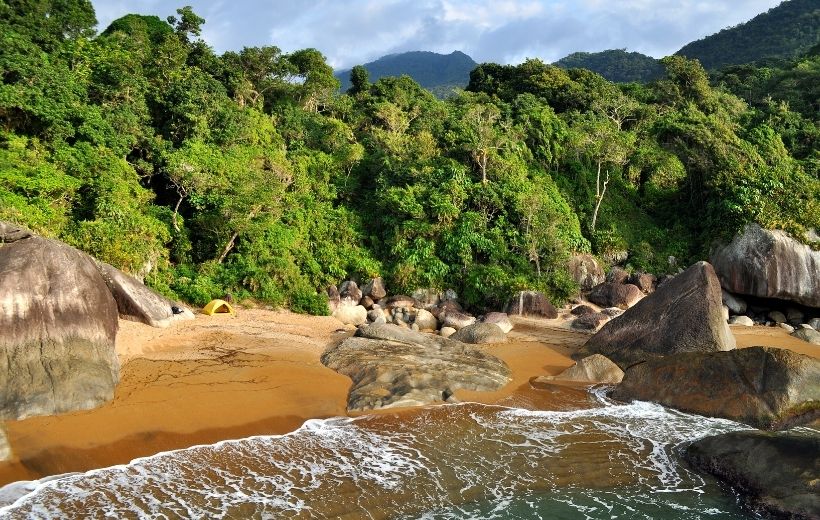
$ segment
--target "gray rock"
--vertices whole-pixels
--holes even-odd
[[[624,372],[617,365],[607,358],[599,354],[595,354],[579,360],[575,365],[567,369],[560,374],[555,376],[542,376],[535,379],[536,382],[549,382],[556,380],[591,383],[602,383],[617,384],[621,382],[624,376]]]
[[[368,312],[363,306],[358,305],[354,306],[342,305],[333,313],[333,316],[344,324],[357,326],[365,324],[367,322]]]
[[[459,330],[475,323],[476,322],[476,318],[465,313],[456,311],[449,311],[444,314],[442,322],[443,326],[452,328]]]
[[[418,303],[421,308],[428,310],[440,303],[440,293],[437,289],[428,288],[426,289],[417,289],[413,291],[412,296]]]
[[[791,334],[792,336],[812,344],[816,345],[820,345],[820,332],[810,329],[800,328],[802,329],[797,330]]]
[[[810,307],[820,307],[820,251],[815,251],[793,239],[786,232],[765,230],[755,224],[750,224],[731,243],[714,249],[710,257],[723,287],[733,293],[792,301]]]
[[[728,307],[732,314],[737,315],[741,315],[745,314],[747,309],[747,305],[745,301],[739,297],[732,294],[722,289],[722,300],[724,304]]]
[[[594,257],[589,254],[576,254],[569,259],[568,266],[568,270],[573,279],[577,282],[582,291],[588,291],[593,287],[605,281],[605,273]]]
[[[740,325],[750,327],[754,325],[754,321],[747,316],[743,315],[741,316],[734,316],[729,319],[729,324]]]
[[[776,433],[756,431],[739,431],[700,439],[687,447],[683,457],[691,464],[727,483],[744,497],[747,506],[756,514],[768,518],[820,519],[820,493],[817,488],[820,477],[820,437],[816,434],[790,433]]]
[[[492,323],[498,326],[505,334],[510,332],[513,328],[513,325],[506,313],[496,312],[489,312],[480,320],[484,323]]]
[[[709,352],[729,350],[735,347],[735,340],[723,317],[720,287],[711,265],[700,261],[659,288],[615,320],[606,323],[573,357],[577,359],[597,353],[603,354],[624,369],[634,364],[650,359],[683,352]]]
[[[457,332],[457,330],[451,327],[447,327],[445,326],[440,329],[439,333],[441,337],[448,338],[450,337]]]
[[[609,283],[624,284],[628,282],[630,275],[627,271],[615,265],[606,275],[605,281]]]
[[[367,312],[367,320],[371,322],[377,321],[380,317],[383,321],[385,318],[383,311],[380,309],[372,309]]]
[[[506,342],[506,335],[498,325],[491,323],[475,323],[460,329],[450,337],[453,340],[460,341],[464,343],[475,344],[482,344],[501,343]]]
[[[784,323],[787,321],[785,315],[781,312],[777,311],[773,311],[768,313],[767,317],[773,321],[773,322],[777,324]]]
[[[387,294],[383,281],[381,277],[377,277],[372,279],[362,288],[362,292],[364,296],[368,296],[375,302],[377,302],[386,296]]]
[[[767,347],[751,347],[727,352],[685,353],[650,360],[626,369],[623,381],[612,394],[614,398],[624,401],[637,400],[654,402],[684,411],[708,416],[725,418],[744,423],[760,429],[783,429],[810,423],[820,417],[820,360],[783,349]]]
[[[786,312],[786,320],[788,324],[794,325],[798,325],[804,322],[805,316],[803,312],[797,309],[789,308]]]
[[[12,243],[34,236],[30,230],[23,226],[4,221],[0,221],[0,243]]]
[[[786,323],[781,323],[777,325],[779,326],[779,327],[785,330],[790,334],[794,332],[795,328],[792,326]]]
[[[606,282],[597,286],[589,293],[588,298],[591,302],[602,307],[617,307],[625,310],[633,306],[643,298],[644,294],[637,286],[630,284],[623,284]]]
[[[87,255],[62,243],[33,236],[4,244],[0,249],[0,366],[0,418],[13,420],[39,415],[48,415],[93,408],[112,399],[115,387],[119,379],[119,365],[115,349],[115,339],[118,328],[117,305],[92,259]]]
[[[97,262],[97,266],[117,305],[119,316],[124,319],[143,323],[155,327],[164,328],[176,321],[196,319],[194,313],[182,304],[171,301],[150,289],[134,278],[103,262]],[[177,308],[177,313],[172,309]]]
[[[611,319],[608,315],[601,313],[593,313],[591,314],[586,314],[578,317],[570,324],[573,329],[585,331],[596,331]]]
[[[551,303],[543,293],[535,291],[520,291],[514,295],[508,303],[506,311],[509,316],[522,316],[554,319],[558,317],[558,313],[556,308]]]
[[[339,289],[341,304],[342,306],[357,307],[363,296],[361,289],[359,289],[355,281],[350,280],[342,282],[342,283]]]
[[[371,325],[358,329],[356,336],[326,350],[320,359],[324,365],[352,379],[353,384],[348,397],[348,411],[359,411],[395,407],[416,406],[445,402],[456,390],[492,391],[501,388],[510,381],[510,370],[504,362],[470,345],[437,336],[402,329],[389,325]]]
[[[814,318],[810,320],[809,319],[808,325],[814,329],[820,331],[820,318]]]

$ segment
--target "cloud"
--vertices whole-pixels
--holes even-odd
[[[447,53],[460,49],[477,60],[516,63],[527,57],[537,57],[551,63],[575,51],[591,52],[615,48],[624,48],[658,57],[671,54],[687,43],[745,21],[778,4],[781,0],[682,0],[675,2],[656,0],[317,0],[310,2],[295,2],[287,0],[180,0],[206,19],[202,36],[219,52],[239,49],[245,46],[276,45],[286,52],[312,47],[323,52],[332,66],[342,68],[370,61],[386,54],[414,50],[426,50]],[[93,0],[102,31],[113,20],[127,13],[158,14],[162,19],[176,11],[160,0]]]

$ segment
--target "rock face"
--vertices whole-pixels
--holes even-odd
[[[729,350],[735,348],[735,340],[723,318],[720,286],[711,266],[705,262],[699,262],[659,288],[615,320],[610,321],[583,346],[577,356],[582,357],[597,353],[603,354],[624,369],[646,360],[671,354],[686,352],[712,352]]]
[[[588,297],[589,301],[603,307],[617,307],[625,310],[636,304],[643,296],[643,292],[635,285],[606,282],[593,288]]]
[[[694,466],[721,479],[746,496],[750,510],[767,517],[801,519],[820,519],[820,459],[817,455],[820,451],[820,437],[793,433],[775,433],[755,431],[740,431],[700,439],[687,448],[684,456]]]
[[[93,408],[113,398],[114,388],[119,379],[119,365],[115,350],[115,338],[118,328],[117,305],[92,259],[83,253],[61,243],[33,236],[4,224],[2,230],[4,245],[0,246],[0,375],[0,419],[13,419]]]
[[[124,319],[144,323],[154,327],[164,328],[168,326],[174,321],[189,319],[195,319],[194,315],[190,310],[167,299],[153,291],[138,281],[108,264],[98,262],[97,266],[117,304],[119,316]],[[176,314],[173,308],[177,309]]]
[[[354,382],[348,397],[348,410],[361,411],[383,408],[426,405],[445,401],[458,389],[489,391],[499,389],[510,381],[510,370],[504,362],[473,347],[457,341],[404,329],[390,325],[371,325],[358,329],[356,336],[328,349],[321,358],[324,365],[351,378]]]
[[[510,332],[513,328],[513,325],[509,319],[508,315],[506,313],[496,312],[490,312],[485,315],[482,320],[482,323],[491,323],[497,325],[505,334]]]
[[[471,344],[482,344],[501,343],[506,342],[506,335],[498,325],[491,323],[476,323],[462,328],[452,335],[451,339]]]
[[[710,258],[724,288],[733,293],[792,301],[811,307],[820,307],[820,251],[814,251],[808,246],[798,242],[782,231],[767,231],[755,224],[750,224],[730,244],[713,249]]]
[[[820,360],[783,349],[760,347],[752,347],[728,352],[698,353],[686,353],[648,361],[631,367],[625,371],[624,381],[615,390],[612,397],[625,401],[635,400],[650,401],[685,411],[713,417],[721,417],[745,423],[761,429],[782,429],[812,422],[820,417]]]
[[[616,384],[621,382],[624,376],[624,372],[617,365],[607,358],[599,354],[595,354],[580,360],[573,366],[556,376],[543,376],[536,379],[537,382],[547,382],[556,380],[591,383],[605,383]]]
[[[579,254],[571,257],[568,264],[568,268],[569,272],[573,278],[579,285],[582,291],[587,291],[591,289],[595,286],[605,281],[606,277],[604,271],[593,256],[588,254]]]
[[[820,332],[810,329],[801,328],[801,329],[794,331],[791,335],[797,338],[815,345],[820,345]]]
[[[521,316],[536,317],[550,319],[554,319],[558,317],[557,310],[546,297],[543,293],[532,291],[521,291],[512,297],[507,307],[507,314],[511,316]]]

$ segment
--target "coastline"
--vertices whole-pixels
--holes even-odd
[[[121,380],[112,402],[92,410],[4,423],[15,456],[11,462],[0,464],[0,485],[65,473],[78,472],[125,463],[155,453],[257,435],[275,435],[293,432],[307,420],[349,415],[345,406],[350,380],[323,366],[318,359],[327,347],[353,334],[332,317],[305,316],[283,311],[240,309],[236,317],[198,315],[194,321],[178,323],[164,330],[122,320],[116,346],[121,364]],[[507,343],[481,347],[505,361],[512,370],[513,380],[498,392],[455,392],[458,400],[535,409],[562,409],[583,407],[585,399],[581,388],[558,384],[547,392],[533,389],[528,380],[539,375],[556,375],[574,363],[569,356],[589,335],[569,330],[561,317],[555,320],[512,318],[515,325]],[[819,357],[817,347],[791,337],[783,329],[731,327],[740,348],[756,345],[776,346]],[[408,409],[387,409],[384,413],[408,413]]]

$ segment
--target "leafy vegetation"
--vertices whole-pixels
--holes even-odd
[[[715,34],[688,44],[676,53],[691,59],[698,59],[705,68],[712,70],[731,65],[742,65],[768,58],[791,59],[806,52],[820,41],[820,2],[816,0],[786,0],[779,5],[745,23],[721,31]]]
[[[646,83],[663,78],[664,69],[657,59],[635,52],[628,52],[624,49],[614,49],[595,53],[577,52],[569,55],[556,62],[555,65],[562,68],[583,68],[597,73],[612,82],[623,83],[635,82]]]
[[[0,217],[68,242],[141,278],[162,292],[198,304],[227,293],[304,312],[327,313],[323,288],[346,278],[385,277],[392,291],[452,287],[474,308],[498,306],[514,290],[538,288],[559,301],[578,290],[566,271],[567,259],[576,252],[593,252],[605,261],[626,258],[627,266],[659,272],[670,269],[669,255],[681,265],[703,257],[713,240],[729,236],[751,220],[802,235],[820,224],[820,189],[816,140],[817,114],[807,93],[815,57],[794,63],[793,71],[809,83],[782,80],[775,85],[784,102],[747,103],[712,83],[699,63],[677,56],[662,60],[665,78],[647,85],[612,83],[587,69],[566,70],[531,59],[519,65],[483,64],[472,70],[467,90],[442,101],[407,76],[376,79],[357,67],[352,86],[343,93],[324,57],[313,48],[286,54],[276,47],[247,48],[218,56],[199,38],[203,20],[187,7],[166,22],[150,16],[127,15],[94,37],[94,15],[87,1],[22,0],[0,4],[0,65]],[[797,112],[784,103],[804,99]]]

